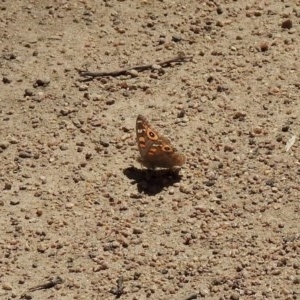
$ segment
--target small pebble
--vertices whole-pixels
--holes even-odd
[[[8,148],[9,146],[9,142],[7,141],[1,141],[0,144],[0,148],[4,150]]]
[[[43,212],[41,209],[37,209],[36,214],[38,217],[42,216]]]
[[[172,195],[174,195],[175,191],[174,188],[170,188],[169,190],[169,194]]]
[[[4,190],[11,190],[12,186],[12,184],[8,182],[5,182],[4,186]]]
[[[269,44],[266,42],[262,42],[260,45],[260,49],[262,52],[266,52],[269,48]]]
[[[67,144],[63,144],[61,145],[60,146],[60,150],[65,151],[69,149],[69,148]]]
[[[110,144],[108,140],[104,138],[101,138],[100,142],[100,146],[101,145],[104,147],[109,147],[109,143]]]
[[[172,37],[172,41],[177,42],[175,43],[182,41],[182,38],[181,37],[177,35],[173,35]]]
[[[12,285],[10,283],[4,282],[2,285],[2,289],[8,291],[12,290]]]
[[[39,78],[41,79],[37,79],[34,84],[33,86],[36,87],[45,87],[50,84],[50,79],[48,78]]]
[[[291,29],[293,26],[293,24],[291,20],[290,19],[286,19],[288,20],[283,21],[281,25],[281,28],[286,29]]]
[[[223,11],[222,7],[218,6],[217,8],[217,12],[219,15],[223,13]]]
[[[115,100],[113,99],[108,99],[107,101],[106,99],[106,104],[109,105],[113,105],[115,102]]]
[[[133,234],[142,234],[143,232],[144,231],[140,228],[136,227],[134,228],[133,229]]]
[[[78,88],[79,91],[84,91],[88,90],[88,85],[84,84],[81,84]]]
[[[49,247],[44,243],[42,243],[38,245],[37,250],[37,251],[41,253],[45,253]]]
[[[22,151],[19,153],[19,157],[22,158],[31,158],[32,157],[32,153],[24,151]]]
[[[239,300],[240,298],[239,294],[235,293],[231,295],[230,298],[232,300]]]
[[[4,84],[8,84],[12,82],[12,79],[10,77],[4,76],[2,79],[2,80]]]
[[[131,70],[129,70],[128,73],[129,74],[133,77],[138,77],[139,76],[139,72],[137,70],[133,69]]]
[[[72,209],[74,207],[74,203],[70,202],[67,202],[65,205],[66,209]]]
[[[24,93],[24,97],[30,97],[34,95],[34,94],[33,90],[29,89],[25,89]]]
[[[10,200],[10,202],[11,205],[16,205],[20,204],[20,200],[18,199],[14,199]]]
[[[152,69],[156,70],[160,70],[162,67],[161,66],[157,64],[153,64],[152,67]]]
[[[44,184],[47,182],[47,178],[46,177],[42,175],[41,177],[40,175],[40,179],[43,185]]]

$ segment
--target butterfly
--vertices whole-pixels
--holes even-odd
[[[149,123],[145,117],[141,115],[138,115],[136,121],[136,138],[140,155],[138,161],[146,167],[150,169],[161,168],[172,169],[177,166],[181,166],[185,163],[186,159],[182,153],[178,152],[176,148],[172,145],[169,139],[163,136],[151,127]]]

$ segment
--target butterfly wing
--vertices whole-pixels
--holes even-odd
[[[172,168],[176,166],[182,166],[185,162],[185,156],[177,151],[171,144],[169,139],[161,135],[155,130],[152,128],[146,118],[141,115],[138,115],[136,123],[136,133],[138,146],[141,156],[139,160],[142,164],[148,168],[152,168],[153,169],[157,167],[162,168]]]

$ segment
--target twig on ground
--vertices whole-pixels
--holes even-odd
[[[122,69],[114,71],[98,72],[93,72],[76,69],[79,73],[79,75],[83,77],[88,77],[80,81],[87,81],[92,80],[97,77],[104,77],[111,76],[116,77],[122,75],[126,75],[130,74],[130,71],[134,70],[138,72],[144,71],[145,70],[154,69],[154,65],[158,65],[162,67],[167,67],[171,65],[169,64],[176,63],[185,62],[191,60],[192,56],[188,56],[181,54],[177,56],[176,57],[159,62],[150,64],[143,65],[139,65]]]
[[[38,290],[47,289],[54,287],[58,284],[60,284],[64,281],[63,280],[62,278],[58,276],[43,284],[38,285],[28,289],[26,292],[21,295],[21,298],[24,298],[28,292],[33,292]]]

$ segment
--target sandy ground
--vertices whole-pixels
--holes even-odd
[[[158,299],[162,300],[211,299],[300,299],[300,270],[299,135],[300,1],[198,1],[166,0],[14,1],[2,0],[0,6],[1,43],[0,136],[0,299]],[[135,122],[138,114],[144,115],[157,130],[170,138],[188,160],[177,175],[168,171],[147,171],[135,160],[138,155],[135,133]],[[153,64],[153,68],[119,76],[101,77],[86,82],[77,70],[114,71],[131,66]],[[182,53],[193,57],[189,61],[161,66],[157,65],[160,61],[172,58]]]

